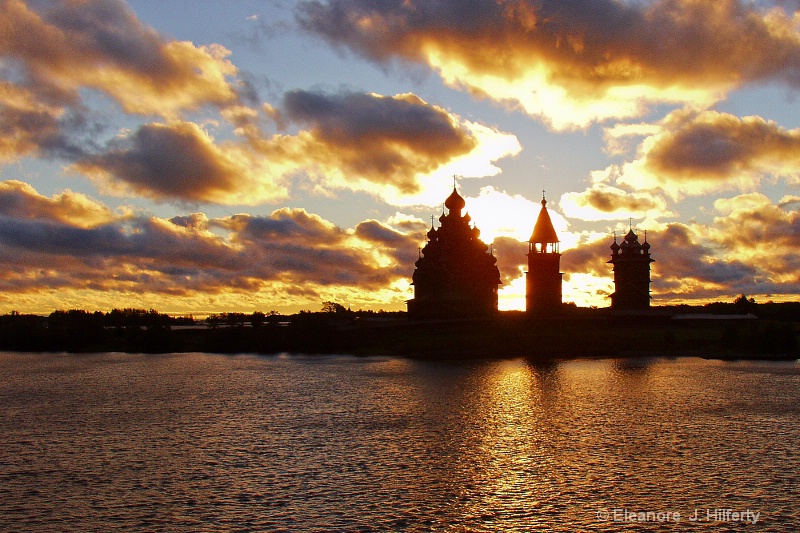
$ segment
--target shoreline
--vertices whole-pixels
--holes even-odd
[[[317,314],[296,317],[291,323],[272,323],[201,328],[172,328],[168,326],[101,328],[89,331],[81,328],[6,329],[0,337],[0,351],[81,353],[102,352],[149,353],[185,353],[189,352],[271,354],[351,354],[357,356],[399,356],[413,359],[466,360],[523,357],[538,361],[599,358],[633,359],[639,357],[695,357],[724,360],[794,360],[800,357],[797,322],[735,317],[680,319],[661,314],[616,317],[608,313],[596,313],[592,316],[569,316],[535,319],[519,314],[479,319],[412,321],[401,318],[377,322]]]

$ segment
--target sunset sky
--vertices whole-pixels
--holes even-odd
[[[413,294],[409,281],[433,214],[439,216],[456,174],[470,215],[497,257],[502,279],[500,309],[524,309],[525,254],[543,191],[561,241],[564,301],[607,307],[612,286],[609,244],[632,223],[653,245],[653,304],[729,301],[742,292],[760,301],[796,299],[800,278],[800,0],[406,0],[240,1],[0,0],[0,312],[48,313],[54,309],[136,307],[178,314],[190,313],[319,310],[323,301],[335,301],[356,309],[402,309]]]

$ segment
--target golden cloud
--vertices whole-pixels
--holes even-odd
[[[198,301],[237,302],[224,310],[250,305],[256,308],[290,302],[297,308],[337,294],[361,295],[359,301],[380,307],[399,306],[410,296],[408,282],[425,228],[418,224],[403,230],[387,222],[365,220],[351,229],[343,229],[305,210],[282,208],[267,216],[238,215],[210,220],[203,212],[165,218],[114,214],[96,201],[67,191],[47,199],[25,184],[6,182],[0,189],[0,301],[10,304],[9,296],[14,295],[14,309],[42,311],[46,301],[55,307],[85,307],[106,292],[104,307],[118,306],[120,301],[131,302],[152,298],[150,305],[172,299],[171,309],[191,301],[195,308],[183,308],[184,313],[209,308]]]
[[[581,193],[572,192],[566,193],[561,197],[560,204],[566,216],[590,221],[605,220],[617,220],[630,218],[649,218],[653,219],[674,215],[668,209],[665,200],[657,195],[646,192],[635,192],[628,191],[602,183],[598,183]]]
[[[108,191],[120,194],[140,194],[156,199],[178,199],[192,201],[225,204],[251,205],[285,199],[288,193],[279,174],[264,160],[246,145],[232,142],[215,143],[214,139],[196,124],[189,122],[173,122],[168,124],[148,123],[126,136],[112,141],[105,152],[83,157],[72,166],[72,170],[86,174]]]
[[[13,180],[0,182],[0,215],[22,219],[49,219],[66,225],[84,228],[93,228],[119,220],[128,215],[122,214],[116,214],[102,203],[83,194],[67,190],[50,198],[41,195],[29,184]]]
[[[688,111],[674,111],[662,121],[660,132],[645,139],[642,144],[639,159],[624,166],[617,181],[638,188],[662,188],[675,197],[729,189],[753,189],[764,176],[783,177],[796,184],[800,178],[800,129],[788,130],[771,121],[755,116],[740,118],[729,114],[710,111],[695,113]]]
[[[57,3],[37,12],[21,0],[1,0],[0,7],[5,22],[0,26],[0,55],[15,61],[25,75],[28,86],[50,99],[57,98],[61,104],[76,103],[79,99],[78,90],[83,87],[99,90],[114,98],[126,112],[175,118],[182,110],[195,110],[207,104],[225,106],[239,100],[232,79],[238,71],[226,58],[230,52],[218,45],[196,47],[192,43],[166,40],[151,28],[144,26],[124,2],[116,0],[93,0]]]
[[[0,137],[0,161],[11,161],[18,157],[44,149],[55,149],[66,146],[67,142],[62,132],[60,121],[64,114],[63,108],[38,101],[35,94],[28,90],[5,81],[0,81]]]
[[[396,58],[430,65],[451,86],[465,88],[475,95],[509,103],[545,120],[558,129],[582,127],[599,120],[639,116],[651,103],[668,102],[707,106],[719,99],[728,91],[746,82],[779,79],[797,86],[800,73],[800,34],[794,17],[780,9],[763,10],[756,4],[730,0],[657,0],[646,3],[588,0],[569,2],[449,0],[439,2],[401,1],[375,3],[369,0],[302,1],[297,9],[301,26],[335,44],[349,48],[379,63]]]
[[[492,161],[520,151],[520,146],[515,137],[460,118],[409,93],[390,97],[371,94],[345,93],[334,95],[297,91],[287,94],[284,108],[275,114],[280,121],[306,127],[294,134],[265,134],[258,123],[259,113],[242,105],[226,109],[223,114],[234,126],[237,139],[218,142],[204,129],[192,122],[178,121],[145,124],[131,132],[123,132],[100,152],[79,154],[71,170],[88,175],[109,194],[138,194],[159,200],[176,200],[234,205],[251,205],[276,202],[288,197],[290,186],[301,187],[303,177],[320,194],[329,194],[338,189],[366,191],[394,204],[426,203],[439,204],[443,195],[434,196],[428,185],[435,182],[447,183],[443,178],[466,168],[483,176],[499,172]]]
[[[429,104],[412,93],[390,96],[356,93],[327,94],[303,91],[287,92],[279,118],[306,127],[294,135],[277,134],[269,137],[250,127],[241,128],[254,148],[284,175],[303,173],[309,175],[322,190],[348,189],[370,192],[395,205],[417,203],[438,204],[447,193],[441,188],[442,178],[454,174],[486,176],[500,172],[491,162],[516,153],[521,149],[515,136],[464,120],[440,107]],[[430,187],[440,181],[439,187]]]
[[[780,263],[773,270],[790,274],[796,278],[800,275],[800,262],[797,262],[797,256],[800,252],[800,212],[773,204],[765,195],[758,193],[748,193],[729,199],[716,200],[714,206],[721,216],[714,218],[714,229],[709,232],[709,237],[744,260],[753,260],[765,265],[772,263]],[[786,258],[795,258],[791,264],[787,264]]]

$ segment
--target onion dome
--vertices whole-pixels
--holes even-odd
[[[466,213],[463,218],[463,220],[467,223],[468,223],[472,220],[471,216],[467,213]]]
[[[427,232],[427,236],[429,240],[433,240],[436,234],[436,229],[432,226],[430,230]]]
[[[617,242],[616,240],[616,236],[615,234],[614,241],[610,247],[610,248],[612,251],[612,252],[616,253],[620,250],[620,246]]]
[[[460,214],[460,211],[464,208],[466,204],[464,199],[458,193],[455,186],[450,196],[446,199],[445,203],[445,207],[452,212],[454,211]]]

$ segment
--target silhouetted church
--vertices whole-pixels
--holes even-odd
[[[414,318],[441,318],[491,315],[498,310],[498,287],[501,283],[495,257],[480,238],[480,230],[471,223],[469,214],[461,215],[466,203],[455,187],[445,202],[446,211],[439,219],[441,225],[437,230],[432,223],[427,235],[428,241],[420,253],[413,276],[414,298],[407,302],[409,315]],[[528,244],[528,270],[526,274],[526,310],[530,316],[553,316],[562,309],[562,275],[560,265],[559,241],[546,206],[547,202],[543,195],[540,211]],[[637,236],[631,228],[621,245],[617,243],[616,234],[611,249],[615,291],[611,296],[613,310],[634,311],[649,308],[650,296],[650,246],[646,239],[640,244]]]
[[[641,245],[631,227],[622,244],[617,244],[616,234],[611,248],[612,254],[609,263],[613,265],[615,291],[611,296],[613,310],[631,311],[650,308],[650,263],[654,262],[649,253],[650,245],[646,239],[646,231],[644,241]]]
[[[413,276],[414,298],[407,302],[409,315],[415,318],[473,316],[486,316],[496,312],[498,305],[498,286],[501,282],[495,256],[488,251],[488,246],[479,238],[480,230],[475,225],[470,226],[471,217],[467,214],[462,216],[461,212],[465,206],[465,201],[458,193],[455,187],[445,203],[448,212],[439,218],[441,225],[437,230],[432,224],[427,234],[428,241],[420,253]]]
[[[560,268],[559,240],[546,207],[547,202],[543,196],[541,203],[542,206],[529,241],[528,262],[528,271],[526,275],[526,311],[531,314],[541,315],[557,313],[561,309],[562,301],[562,274]]]

